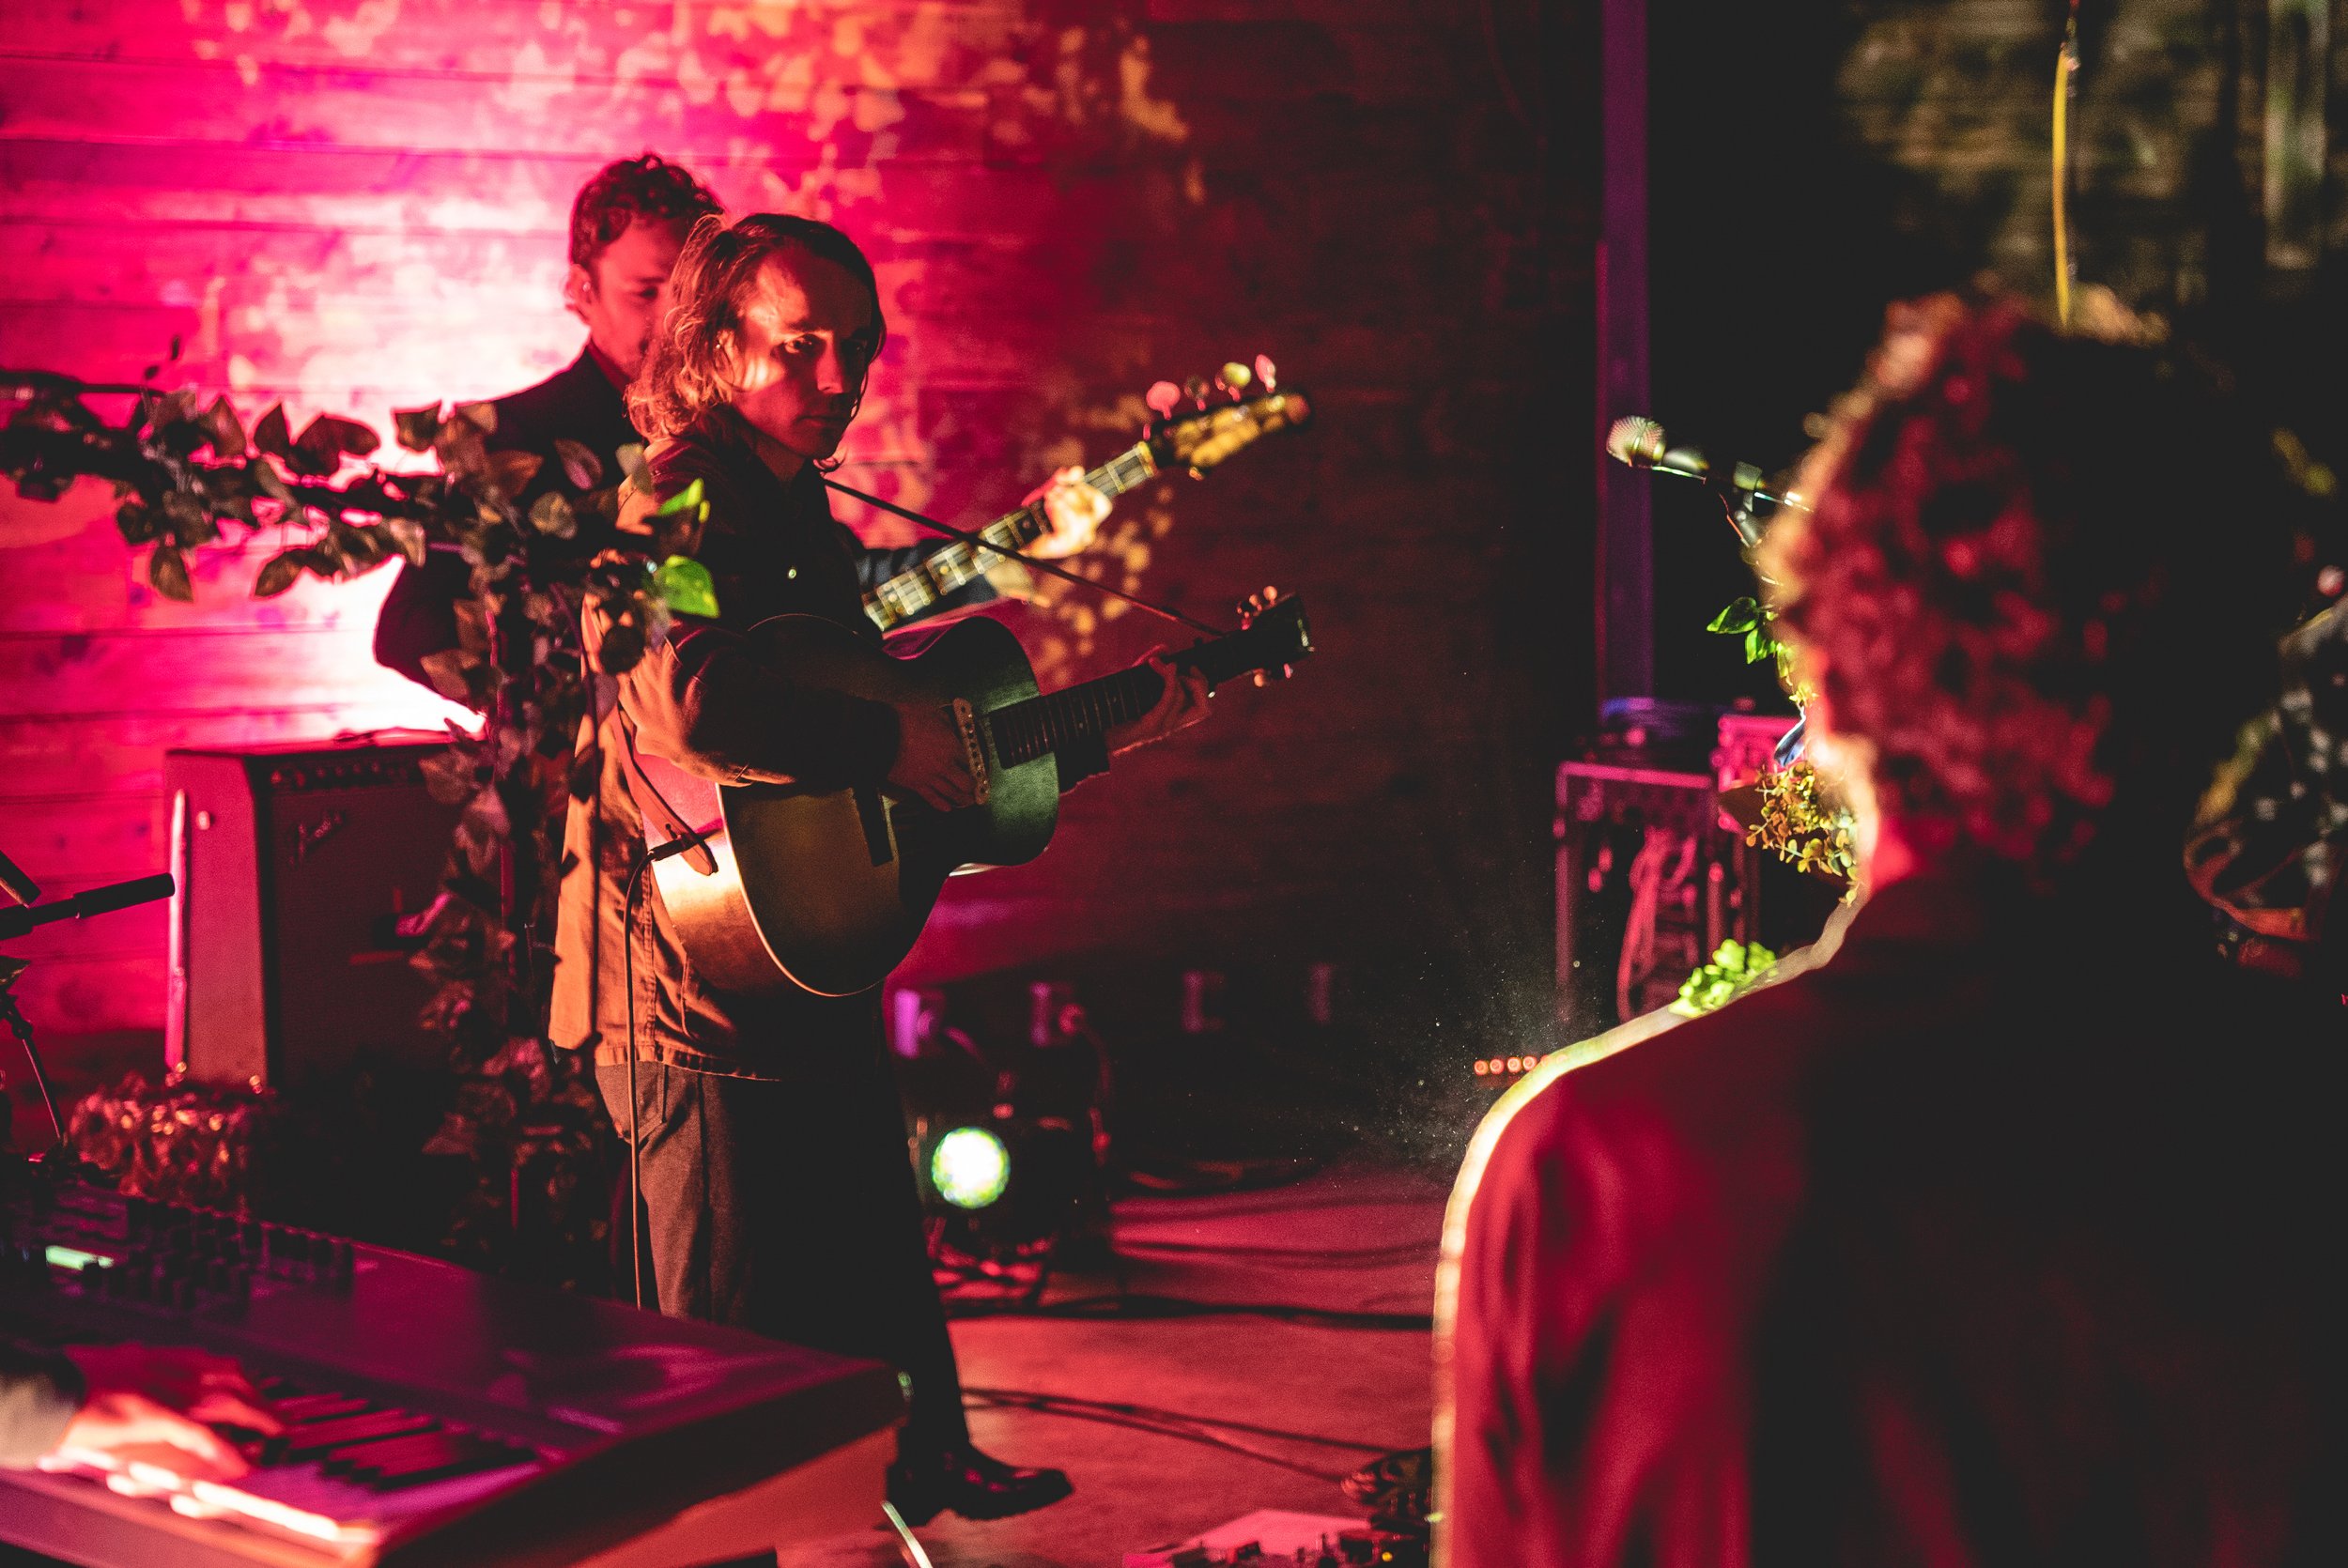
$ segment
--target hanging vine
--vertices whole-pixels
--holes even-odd
[[[486,715],[477,735],[452,726],[448,747],[425,768],[434,797],[462,808],[435,901],[399,927],[435,987],[424,1022],[446,1042],[456,1084],[454,1100],[425,1152],[470,1161],[473,1179],[450,1221],[444,1243],[454,1255],[486,1265],[512,1260],[517,1214],[551,1215],[561,1235],[530,1238],[538,1270],[566,1278],[597,1253],[606,1214],[577,1191],[609,1133],[590,1075],[543,1038],[565,799],[593,790],[598,759],[578,749],[596,691],[579,656],[579,614],[590,601],[607,608],[623,631],[601,649],[607,669],[625,669],[676,608],[714,613],[708,575],[687,559],[646,560],[641,540],[613,531],[626,474],[608,474],[588,448],[559,440],[553,474],[541,454],[494,448],[496,409],[485,403],[395,411],[396,445],[435,466],[406,472],[369,462],[382,443],[367,425],[321,414],[294,434],[281,404],[247,427],[226,398],[156,388],[157,365],[140,384],[95,384],[49,371],[0,371],[0,394],[12,404],[0,429],[0,469],[24,499],[54,501],[85,477],[115,487],[116,524],[127,546],[148,550],[147,579],[162,595],[192,602],[191,556],[280,527],[295,538],[260,565],[251,592],[270,598],[306,576],[340,581],[400,559],[421,566],[433,546],[459,550],[471,567],[472,596],[461,622],[469,654],[451,673],[465,699]],[[128,413],[109,421],[92,404],[127,398]],[[642,454],[622,453],[633,473]]]

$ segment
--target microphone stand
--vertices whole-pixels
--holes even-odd
[[[70,898],[41,903],[26,901],[24,907],[0,911],[0,941],[22,936],[43,925],[98,915],[170,897],[177,886],[170,873],[160,874],[90,889]],[[28,961],[0,955],[0,1018],[23,1049],[53,1129],[55,1149],[65,1148],[66,1133],[36,1044],[32,1026],[16,1003],[13,987]],[[28,887],[38,899],[39,888],[1,856],[0,863],[12,875],[0,880],[0,885],[16,898]]]

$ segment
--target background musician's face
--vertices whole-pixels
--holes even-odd
[[[668,220],[640,218],[599,252],[588,266],[572,265],[565,288],[566,304],[588,326],[594,345],[630,379],[641,372],[657,316],[661,293],[681,251],[686,229]]]
[[[766,258],[743,303],[734,377],[734,407],[751,426],[805,461],[828,457],[837,448],[858,404],[878,336],[875,303],[864,284],[839,264],[796,249],[787,249]]]

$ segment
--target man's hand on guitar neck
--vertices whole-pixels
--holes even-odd
[[[896,759],[886,777],[887,785],[942,812],[975,805],[978,798],[977,784],[971,774],[962,734],[950,708],[926,699],[894,704],[899,723],[899,742]]]
[[[1040,559],[1057,559],[1074,555],[1089,546],[1111,510],[1111,500],[1082,482],[1085,470],[1081,466],[1071,466],[1056,472],[1047,484],[1027,497],[1023,504],[1031,505],[1040,500],[1052,530],[1029,546],[1028,553]]]
[[[1196,669],[1179,671],[1165,658],[1163,649],[1154,649],[1139,662],[1155,671],[1165,683],[1165,691],[1151,710],[1135,720],[1110,728],[1104,736],[1111,754],[1121,753],[1156,741],[1204,718],[1213,694],[1205,675]]]

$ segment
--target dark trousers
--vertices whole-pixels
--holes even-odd
[[[646,1061],[636,1067],[646,1227],[659,1308],[669,1313],[734,1326],[818,1349],[887,1361],[910,1379],[911,1409],[898,1450],[914,1461],[968,1442],[954,1353],[928,1259],[920,1211],[896,1089],[875,1044],[868,1062],[804,1083],[731,1078]],[[628,1067],[598,1066],[598,1083],[616,1129],[628,1135]]]

